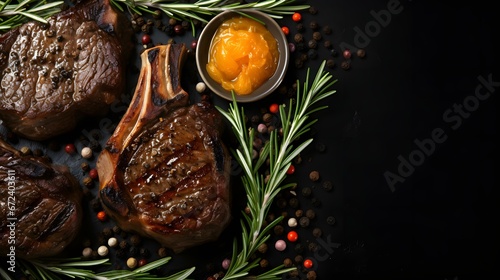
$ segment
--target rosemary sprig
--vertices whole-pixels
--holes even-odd
[[[292,14],[296,11],[309,8],[309,5],[291,5],[298,0],[273,0],[257,1],[250,3],[240,3],[240,1],[222,0],[199,0],[194,3],[187,3],[177,0],[111,0],[111,3],[120,10],[125,11],[124,7],[132,11],[141,15],[143,12],[152,13],[156,10],[159,10],[167,15],[176,19],[182,19],[191,21],[195,19],[207,23],[209,18],[223,11],[230,10],[257,9],[265,13],[274,18],[282,18],[283,15]]]
[[[34,20],[46,23],[46,19],[56,13],[61,11],[61,6],[65,1],[56,1],[54,2],[46,0],[14,0],[16,1],[8,0],[4,1],[0,1],[0,32],[12,29],[30,20]]]
[[[86,279],[109,280],[114,280],[118,279],[125,280],[181,280],[185,279],[195,271],[194,267],[186,269],[169,276],[161,277],[148,273],[150,271],[168,263],[172,257],[165,257],[133,270],[112,270],[96,273],[88,268],[106,264],[109,264],[109,259],[89,260],[83,260],[79,258],[57,259],[37,260],[28,261],[24,260],[20,260],[20,266],[24,274],[36,280],[60,280],[70,278]],[[3,278],[1,279],[11,280],[10,276],[0,268],[0,274]]]
[[[287,106],[280,105],[279,114],[282,125],[282,137],[274,130],[270,133],[270,139],[264,146],[259,156],[255,161],[252,157],[252,149],[255,133],[253,128],[247,129],[243,106],[240,110],[233,94],[233,102],[227,111],[217,106],[217,108],[229,122],[239,143],[239,148],[231,151],[242,168],[244,173],[242,180],[246,193],[248,206],[250,214],[242,213],[244,218],[241,222],[242,230],[242,243],[239,249],[236,239],[234,242],[231,263],[223,279],[281,279],[281,275],[296,268],[286,268],[282,265],[258,276],[247,276],[258,264],[259,259],[249,262],[251,257],[261,245],[269,239],[268,231],[281,221],[283,217],[278,218],[264,227],[264,222],[272,204],[273,200],[280,191],[294,186],[294,183],[282,184],[287,175],[287,171],[293,159],[311,143],[312,139],[307,140],[295,147],[296,142],[300,136],[304,135],[317,120],[309,120],[309,116],[315,112],[326,108],[329,106],[312,106],[337,91],[329,89],[338,80],[332,80],[332,75],[328,72],[324,71],[325,61],[323,61],[319,68],[315,78],[309,88],[309,79],[310,69],[307,70],[306,80],[302,89],[298,80],[296,103],[290,102]],[[265,178],[259,171],[268,158],[269,160],[269,177]]]

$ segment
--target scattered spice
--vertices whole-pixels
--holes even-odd
[[[318,181],[320,179],[320,175],[318,171],[311,171],[309,175],[309,179],[314,182]]]

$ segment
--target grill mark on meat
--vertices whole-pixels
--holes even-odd
[[[170,44],[157,46],[146,50],[141,56],[142,68],[133,98],[127,111],[99,156],[97,163],[100,185],[99,195],[106,211],[122,229],[134,231],[151,238],[176,252],[214,240],[220,235],[231,219],[230,206],[230,189],[229,182],[230,156],[221,140],[222,117],[212,105],[206,102],[190,105],[187,93],[182,89],[180,79],[181,67],[188,51],[184,44]]]

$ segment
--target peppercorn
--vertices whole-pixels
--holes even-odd
[[[313,59],[317,58],[318,54],[316,50],[314,49],[309,49],[307,53],[308,58]]]
[[[302,16],[299,12],[295,12],[292,16],[292,20],[295,22],[300,22],[302,18]]]
[[[310,6],[308,11],[309,11],[310,14],[315,15],[318,13],[318,9],[316,7],[312,6]]]
[[[305,28],[304,27],[303,23],[298,23],[296,26],[297,33],[298,32],[303,32]]]
[[[115,254],[117,258],[121,259],[125,259],[127,256],[126,250],[125,250],[121,248],[120,248],[116,250],[116,254]]]
[[[316,151],[320,152],[321,153],[325,152],[326,148],[326,145],[323,143],[320,142],[316,143],[315,147]]]
[[[265,113],[262,118],[262,119],[264,122],[265,123],[270,123],[273,119],[273,115],[269,113]]]
[[[309,23],[309,28],[313,30],[314,31],[318,30],[319,26],[317,22],[317,21],[314,20]]]
[[[109,238],[113,236],[113,232],[111,228],[107,227],[103,229],[102,232],[102,233],[105,238]]]
[[[328,218],[327,216],[326,222],[327,220],[327,224],[332,225],[334,225],[336,221],[336,220],[333,216],[329,216]]]
[[[285,258],[283,262],[284,267],[292,267],[293,263],[291,259],[289,258]]]
[[[130,237],[130,239],[131,245],[135,246],[139,246],[142,242],[142,241],[141,237],[137,234],[135,234]]]
[[[190,29],[190,23],[188,21],[184,20],[181,22],[181,24],[182,28],[187,31],[188,30]]]
[[[296,242],[298,239],[298,235],[296,231],[290,231],[287,235],[287,239],[291,242]]]
[[[366,55],[366,53],[364,49],[358,49],[356,52],[357,56],[360,58],[364,58]]]
[[[301,254],[303,253],[305,249],[303,244],[301,243],[297,243],[294,248],[294,252],[297,254]]]
[[[268,129],[266,125],[262,123],[257,126],[257,131],[262,134],[264,134],[268,132]]]
[[[98,245],[103,245],[107,243],[107,241],[103,234],[102,233],[98,235],[97,241]]]
[[[316,252],[318,249],[318,245],[316,243],[312,242],[311,241],[308,245],[308,250],[311,252]]]
[[[303,187],[301,192],[304,197],[309,197],[312,193],[312,189],[309,187]]]
[[[295,211],[295,215],[298,219],[299,218],[303,216],[303,210],[299,209]]]
[[[299,33],[296,33],[294,36],[294,40],[296,43],[300,43],[304,41],[304,39],[303,34]]]
[[[300,52],[302,52],[306,50],[306,46],[305,42],[301,41],[303,42],[297,42],[295,46],[296,46],[296,50]]]
[[[82,170],[83,171],[85,172],[89,170],[90,168],[89,164],[86,162],[82,162],[80,166]]]
[[[152,30],[152,27],[146,24],[143,24],[141,27],[141,31],[146,34],[150,34]]]
[[[303,256],[301,255],[296,255],[294,259],[295,263],[300,264],[298,263],[302,263],[303,259]]]
[[[90,188],[92,188],[94,186],[94,182],[93,182],[92,178],[88,177],[84,177],[82,181],[82,183],[85,187]]]
[[[138,256],[139,252],[139,248],[135,246],[130,246],[129,251],[129,255],[133,257],[134,257]]]
[[[309,179],[314,182],[318,181],[320,179],[320,175],[318,171],[311,171],[309,175]]]
[[[330,40],[326,40],[323,42],[323,46],[327,49],[331,49],[332,47],[333,46],[331,41]]]
[[[341,63],[341,68],[344,70],[349,70],[350,68],[350,62],[346,60]]]
[[[287,202],[286,199],[282,198],[278,198],[276,202],[277,207],[282,209],[286,207],[287,206]]]
[[[81,152],[81,156],[86,159],[88,159],[92,158],[93,154],[92,150],[88,147],[83,147],[85,148],[82,148]]]
[[[279,251],[284,251],[286,248],[286,243],[285,241],[280,239],[281,240],[277,240],[275,244],[275,249]]]
[[[320,228],[316,227],[315,229],[314,227],[312,234],[313,232],[313,236],[317,238],[321,237],[322,233],[322,230]]]
[[[299,57],[294,60],[294,65],[296,69],[299,69],[303,67],[303,62],[301,58]]]
[[[158,253],[158,256],[162,258],[167,256],[168,254],[167,249],[164,247],[160,247],[158,250],[157,255]]]
[[[65,151],[69,154],[71,154],[75,153],[76,149],[74,145],[75,144],[69,143],[71,144],[67,144],[65,147]]]
[[[301,53],[300,59],[304,62],[306,62],[308,59],[309,58],[308,54],[304,53],[302,55]]]
[[[102,223],[103,222],[107,220],[107,215],[105,211],[99,211],[97,214],[98,221],[99,219]]]
[[[115,234],[119,234],[121,233],[121,229],[120,227],[115,225],[115,227],[114,225],[112,229],[114,233]]]
[[[90,258],[92,256],[92,252],[93,250],[89,247],[85,247],[87,248],[84,248],[82,252],[82,256],[85,258]]]
[[[266,259],[261,259],[259,263],[260,265],[260,267],[264,268],[268,267],[269,263],[270,262]]]
[[[99,255],[99,256],[103,257],[107,255],[109,251],[108,247],[104,246],[99,246],[97,251]]]
[[[297,221],[296,219],[292,217],[293,218],[288,219],[288,223],[287,221],[288,226],[292,228],[297,226]]]
[[[127,241],[126,240],[122,240],[119,244],[119,247],[122,249],[128,249],[129,247],[129,245]]]
[[[323,33],[327,35],[330,35],[332,33],[332,29],[329,25],[325,25],[323,28]]]
[[[93,199],[90,203],[92,209],[97,212],[102,210],[102,206],[98,198]]]
[[[184,32],[185,31],[181,24],[177,24],[174,26],[174,30],[175,34],[180,35],[182,35]]]
[[[320,200],[316,198],[312,198],[311,201],[312,205],[315,207],[319,207],[321,206],[321,202]]]
[[[333,185],[331,181],[327,180],[325,180],[322,184],[323,189],[327,191],[331,191],[333,189]]]
[[[315,211],[313,209],[310,209],[306,210],[306,217],[312,220],[313,219],[315,218]]]
[[[322,36],[320,32],[319,31],[315,31],[314,33],[313,31],[313,39],[316,41],[320,41],[322,38]]]
[[[304,216],[300,218],[299,221],[299,225],[304,228],[309,226],[310,223],[310,219],[308,217]]]
[[[312,39],[308,41],[308,45],[309,49],[316,49],[317,47],[317,41],[313,39]]]
[[[286,34],[286,36],[289,35],[289,31],[290,32],[288,27],[284,26],[282,26],[281,29],[285,36]]]
[[[283,226],[281,225],[276,225],[274,228],[274,232],[276,235],[280,235],[283,234],[284,230]]]
[[[128,260],[127,258],[127,266],[132,269],[136,267],[137,265],[138,264],[136,259],[132,257],[131,256]]]
[[[43,152],[42,149],[38,148],[36,148],[32,151],[33,155],[33,156],[38,157],[39,157],[43,156]]]
[[[268,249],[268,245],[266,243],[262,243],[258,248],[258,251],[263,254],[265,254],[266,253]]]
[[[170,24],[168,25],[175,26],[177,24],[177,20],[174,18],[170,18],[168,22]]]
[[[295,208],[297,208],[299,206],[299,202],[298,198],[294,197],[292,197],[291,199],[290,197],[288,204],[289,202],[290,207]]]
[[[307,280],[316,280],[317,276],[316,272],[312,270],[310,271],[308,271],[307,276],[306,274]]]

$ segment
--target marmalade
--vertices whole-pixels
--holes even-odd
[[[234,90],[235,94],[244,95],[249,94],[268,80],[274,73],[277,67],[279,56],[277,41],[264,25],[252,19],[245,17],[236,17],[224,21],[219,28],[213,37],[210,52],[209,61],[206,67],[209,75],[225,89],[229,91]]]

